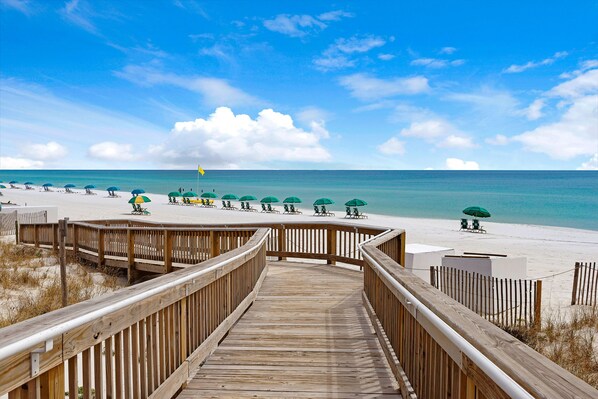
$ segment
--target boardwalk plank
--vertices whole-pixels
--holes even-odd
[[[272,262],[257,300],[201,368],[178,397],[182,399],[199,398],[311,397],[315,398],[342,397],[359,398],[400,397],[397,383],[392,374],[361,301],[362,273],[333,267],[306,263]]]

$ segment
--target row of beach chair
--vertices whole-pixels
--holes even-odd
[[[461,219],[460,230],[460,231],[464,231],[478,233],[486,233],[485,229],[479,224],[479,220],[478,219],[474,219],[472,220],[472,224],[470,226],[468,219]]]
[[[345,218],[367,218],[369,217],[365,214],[359,211],[357,207],[353,208],[353,210],[352,211],[350,207],[346,207],[346,213]]]
[[[142,204],[132,204],[133,208],[133,210],[131,213],[131,214],[138,215],[151,215],[151,214],[146,208],[142,208],[141,205]]]
[[[316,205],[314,205],[314,216],[334,216],[336,215],[332,212],[328,211],[326,207],[323,205],[322,204],[321,209]]]
[[[261,204],[262,210],[261,212],[270,213],[280,213],[280,211],[275,208],[272,207],[271,204],[263,204],[263,203]]]

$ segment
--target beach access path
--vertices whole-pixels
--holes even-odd
[[[323,220],[328,220],[405,229],[408,243],[419,243],[454,248],[456,253],[469,252],[497,253],[515,257],[527,257],[527,278],[544,277],[543,285],[542,306],[545,312],[563,311],[570,307],[574,265],[576,261],[587,262],[598,262],[598,231],[547,226],[501,223],[494,223],[487,220],[481,221],[488,234],[475,234],[459,231],[460,210],[456,210],[454,220],[408,218],[371,214],[365,206],[368,219],[344,219],[344,205],[335,205],[328,207],[337,214],[334,218],[313,217],[313,210],[310,204],[300,204],[301,215],[266,214],[259,212],[232,211],[194,206],[170,205],[166,195],[147,193],[152,202],[146,205],[152,216],[131,216],[131,205],[127,203],[131,193],[117,192],[121,198],[108,198],[107,191],[91,190],[98,195],[84,195],[80,189],[78,194],[66,194],[62,192],[45,192],[38,189],[32,190],[5,189],[2,202],[10,201],[22,205],[58,205],[58,218],[68,217],[73,220],[136,218],[158,222],[209,224],[225,224],[274,222],[278,223]]]
[[[255,302],[224,339],[180,395],[179,399],[203,398],[300,397],[322,398],[339,397],[400,397],[399,390],[362,302],[363,276],[361,272],[322,264],[290,262],[271,262],[266,277]]]

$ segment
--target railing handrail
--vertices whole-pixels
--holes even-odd
[[[443,334],[441,341],[436,341],[463,371],[461,358],[451,349],[457,349],[470,360],[498,386],[507,394],[513,397],[550,397],[567,392],[573,397],[585,394],[593,395],[597,391],[591,386],[532,349],[522,344],[514,337],[441,292],[435,289],[431,291],[427,289],[427,283],[403,269],[404,268],[377,247],[393,237],[379,235],[367,244],[360,246],[364,259],[375,268],[374,272],[384,277],[383,283],[392,285],[391,291],[397,291],[400,295],[394,294],[398,300],[415,319],[435,339],[438,332]],[[514,348],[509,352],[518,352],[513,358],[501,343]],[[435,307],[433,301],[439,297],[443,297]],[[446,339],[457,348],[452,348],[446,345]],[[463,334],[469,326],[472,334]],[[457,319],[465,320],[465,325],[460,325]],[[528,359],[526,364],[520,361],[521,358]],[[514,347],[517,342],[521,344]],[[429,328],[425,325],[437,328]]]
[[[201,276],[223,267],[245,256],[259,248],[264,242],[270,233],[269,229],[258,229],[252,238],[243,246],[212,259],[197,264],[197,266],[212,261],[218,261],[213,265],[190,273],[188,269],[172,273],[164,277],[174,279],[165,283],[161,280],[160,284],[148,290],[140,292],[110,305],[53,325],[48,326],[48,323],[39,323],[40,318],[55,316],[54,311],[2,329],[4,333],[4,339],[0,338],[0,361],[4,360],[21,352],[31,348],[86,323],[122,309],[130,305],[166,291],[171,288],[188,282]],[[33,331],[26,337],[22,338],[22,323],[30,323]],[[136,291],[140,290],[147,285],[155,284],[155,280],[135,285]],[[12,328],[19,329],[19,336],[10,333]],[[111,294],[106,294],[104,298],[109,299]],[[72,306],[81,306],[88,301]],[[93,306],[98,306],[95,300]],[[258,242],[251,242],[257,238]],[[177,278],[180,273],[182,277]]]
[[[403,295],[404,295],[408,310],[419,320],[420,314],[424,316],[428,322],[438,329],[442,334],[462,352],[464,353],[507,394],[514,398],[534,398],[529,393],[495,364],[464,338],[460,335],[432,311],[421,302],[394,278],[368,252],[368,248],[362,248],[363,256],[368,259],[393,287]]]

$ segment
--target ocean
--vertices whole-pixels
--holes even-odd
[[[281,201],[288,196],[298,196],[308,208],[315,199],[326,196],[337,203],[329,208],[343,212],[345,201],[357,197],[368,202],[365,212],[397,216],[445,219],[460,219],[465,207],[478,205],[488,209],[493,216],[488,221],[514,223],[548,225],[598,230],[598,172],[594,171],[393,171],[312,170],[207,170],[204,176],[199,176],[199,187],[197,181],[198,171],[169,170],[1,170],[0,179],[4,184],[15,179],[21,183],[32,180],[37,186],[49,182],[60,188],[69,182],[80,188],[88,184],[94,184],[101,190],[113,185],[127,191],[142,187],[146,192],[166,194],[181,188],[198,192],[213,191],[220,195],[232,193],[240,196],[250,194],[260,198],[269,195],[277,196]]]

